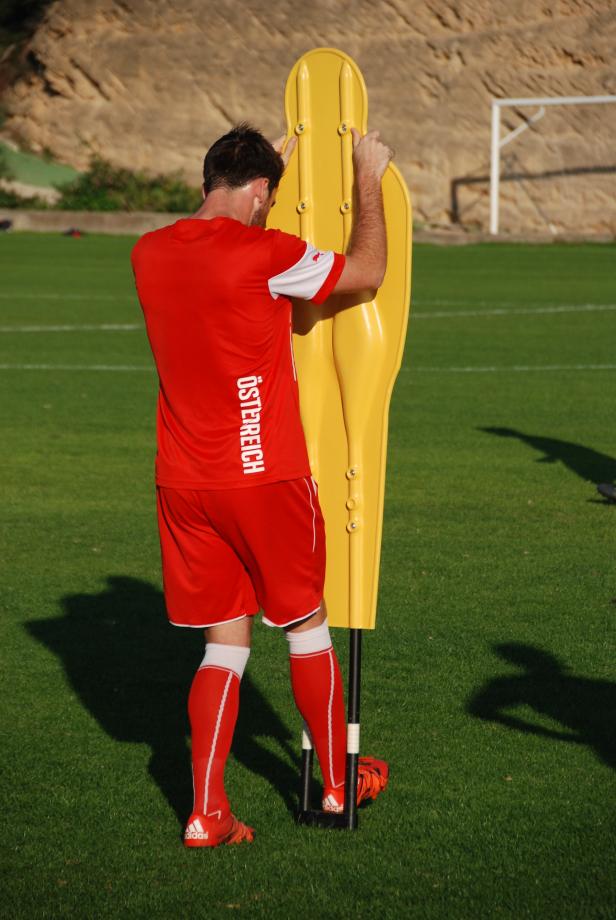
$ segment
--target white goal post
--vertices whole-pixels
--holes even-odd
[[[545,115],[545,106],[560,105],[575,105],[616,103],[616,95],[598,95],[596,96],[549,97],[515,98],[493,99],[491,105],[491,154],[490,177],[490,234],[494,235],[498,234],[499,220],[500,153],[500,149]],[[502,138],[500,136],[500,118],[501,108],[506,107],[515,107],[539,106],[539,110],[532,116]]]

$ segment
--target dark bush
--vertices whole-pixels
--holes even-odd
[[[96,158],[91,161],[88,171],[70,182],[59,187],[61,197],[54,207],[65,210],[116,211],[163,211],[188,213],[196,210],[201,202],[200,192],[188,186],[178,174],[153,176],[114,167],[102,159]]]

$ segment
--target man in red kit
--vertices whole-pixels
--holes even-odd
[[[157,421],[156,485],[165,600],[171,624],[206,629],[206,652],[189,694],[195,804],[183,837],[186,846],[213,846],[253,840],[254,831],[233,816],[224,790],[224,772],[238,713],[240,682],[250,651],[253,616],[262,608],[264,623],[284,628],[289,644],[292,687],[296,704],[310,730],[324,780],[323,809],[343,811],[346,731],[342,682],[322,600],[325,570],[325,533],[316,484],[311,475],[300,417],[297,380],[293,356],[290,297],[321,303],[331,294],[379,288],[387,265],[381,181],[392,154],[374,131],[363,137],[353,131],[357,205],[351,243],[346,255],[320,250],[294,236],[264,227],[286,164],[279,152],[256,130],[241,124],[213,144],[204,159],[204,203],[194,216],[141,237],[132,252],[132,265],[160,382]],[[387,785],[387,764],[363,757],[359,765],[358,801],[374,797]]]

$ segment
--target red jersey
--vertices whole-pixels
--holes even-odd
[[[293,353],[291,321],[291,296],[322,303],[332,291],[342,271],[344,255],[319,250],[296,237],[279,231],[247,226],[231,218],[219,217],[209,220],[187,218],[141,237],[131,255],[137,289],[160,382],[157,419],[156,483],[171,488],[224,489],[295,479],[311,475],[299,411],[299,397]]]

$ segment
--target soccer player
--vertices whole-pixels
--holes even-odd
[[[290,297],[304,298],[320,305],[331,294],[379,288],[386,269],[386,238],[380,182],[393,152],[373,133],[353,132],[356,210],[352,238],[346,255],[317,249],[312,243],[264,226],[293,144],[287,145],[285,157],[258,132],[244,123],[215,142],[204,159],[203,204],[193,216],[141,237],[131,254],[135,280],[160,381],[157,416],[156,487],[165,601],[171,624],[206,629],[206,654],[193,682],[188,703],[191,728],[194,805],[183,836],[186,846],[209,846],[252,841],[254,832],[233,815],[224,789],[224,772],[238,713],[240,681],[249,656],[253,617],[262,608],[264,623],[284,629],[289,644],[291,679],[295,702],[310,731],[324,779],[323,809],[343,811],[346,750],[345,712],[340,668],[330,637],[324,604],[325,536],[317,485],[311,475],[300,417],[297,379],[293,355]],[[357,801],[374,797],[387,786],[387,764],[370,758],[360,759]]]

